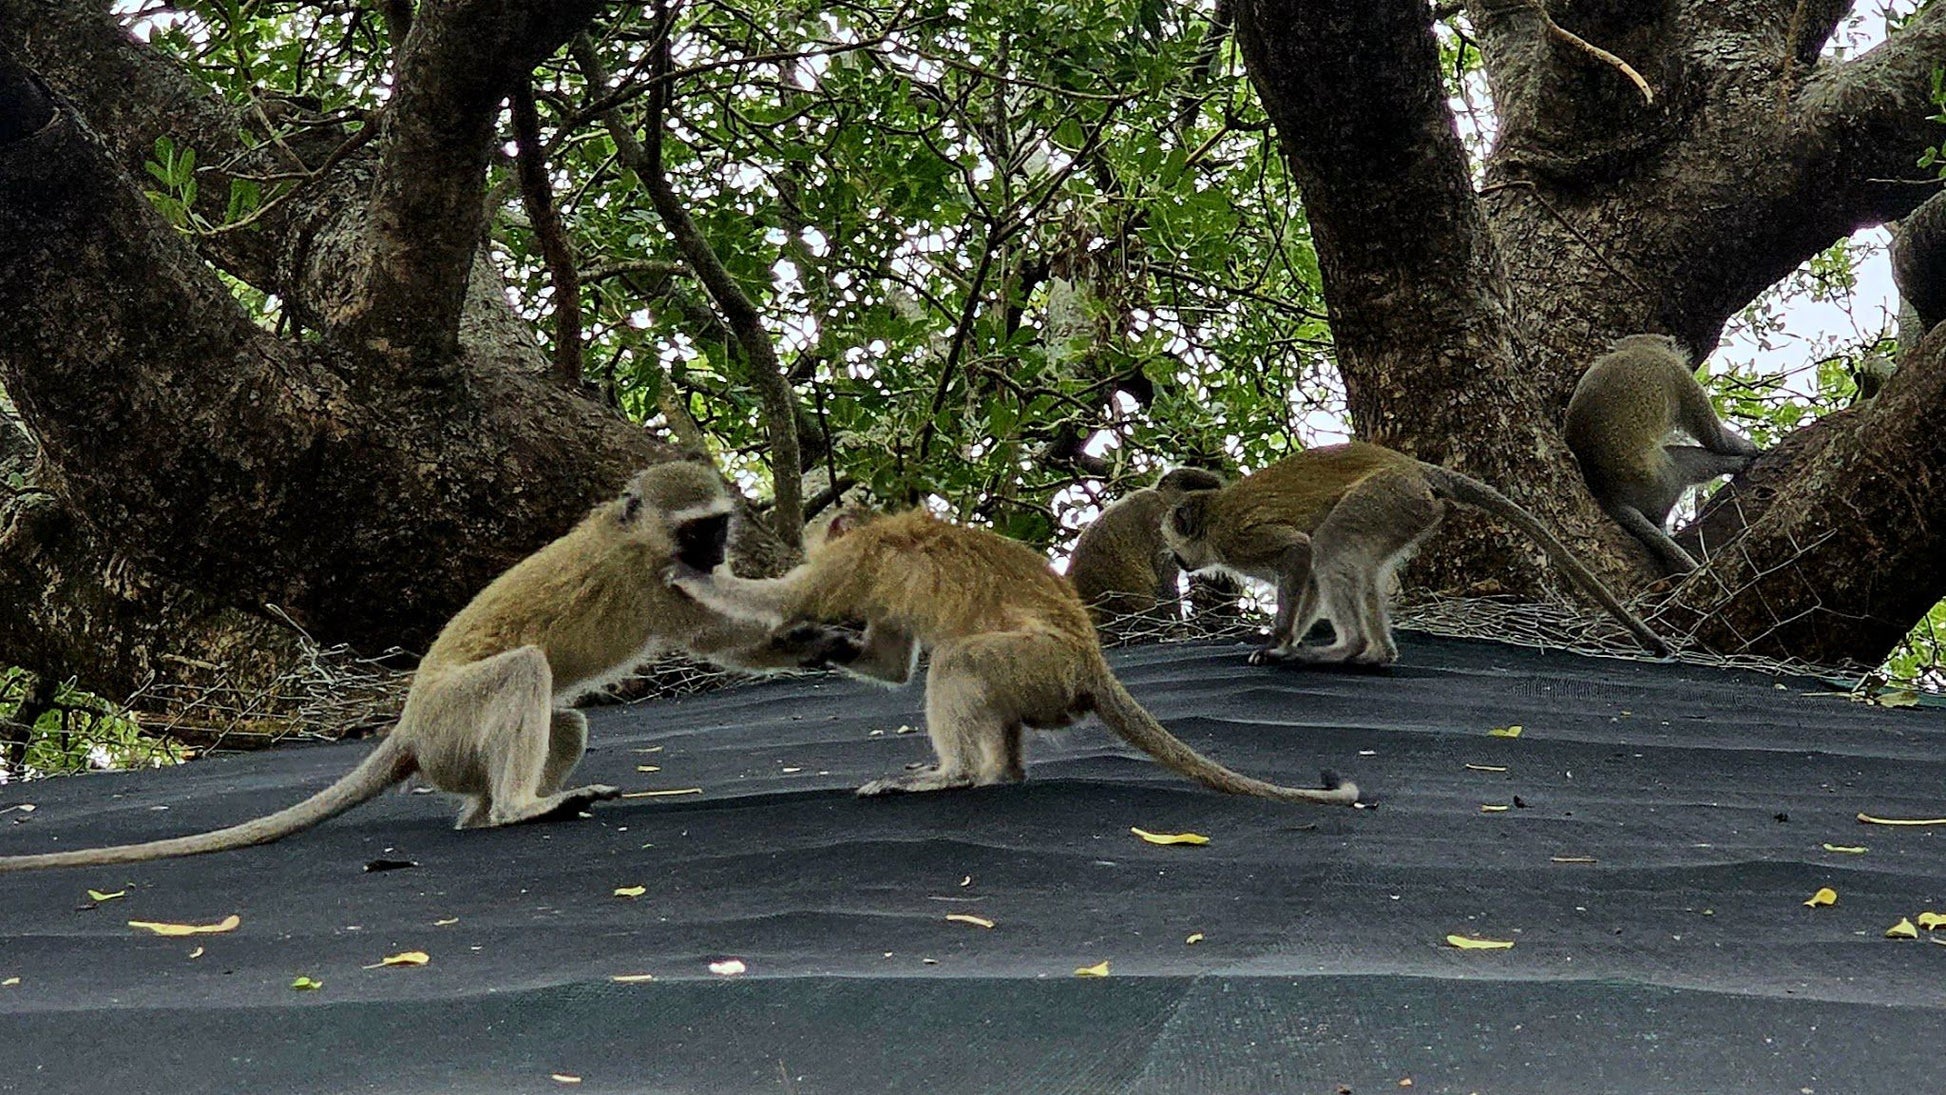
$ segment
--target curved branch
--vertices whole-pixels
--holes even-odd
[[[1916,333],[1923,335],[1946,318],[1946,192],[1936,192],[1901,221],[1892,239],[1890,257],[1893,279],[1904,304],[1912,309],[1919,325]]]
[[[1907,182],[1918,174],[1916,162],[1923,149],[1940,142],[1940,127],[1931,118],[1938,110],[1931,97],[1933,73],[1946,61],[1946,6],[1932,4],[1917,12],[1883,43],[1851,61],[1825,62],[1814,69],[1796,98],[1796,112],[1802,124],[1783,161],[1803,164],[1805,197],[1827,205],[1833,179],[1842,181],[1845,210],[1856,227],[1898,218],[1930,193]]]
[[[372,352],[410,371],[451,380],[468,271],[485,231],[482,186],[492,149],[499,106],[537,62],[556,50],[600,9],[595,0],[458,0],[421,6],[402,44],[395,69],[394,97],[384,112],[366,234],[368,254],[356,300],[335,322]]]
[[[552,283],[555,327],[554,377],[557,383],[569,388],[579,387],[583,375],[580,296],[580,285],[572,251],[552,196],[531,81],[521,80],[512,97],[511,113],[518,146],[516,164],[523,201]]]
[[[665,18],[657,44],[643,138],[639,142],[614,110],[604,113],[604,121],[617,146],[617,160],[636,174],[676,245],[718,307],[748,367],[750,379],[762,402],[769,441],[775,503],[775,534],[793,547],[798,543],[803,522],[802,459],[798,435],[796,399],[758,309],[714,251],[671,184],[661,154],[669,100],[669,82],[662,78],[671,71],[670,29]],[[590,84],[599,89],[605,79],[593,49],[576,47],[576,58]]]
[[[1684,536],[1706,544],[1710,559],[1679,587],[1662,620],[1689,630],[1703,646],[1725,653],[1752,653],[1828,664],[1881,661],[1946,594],[1946,327],[1936,327],[1868,403],[1818,419],[1766,454],[1714,499]]]

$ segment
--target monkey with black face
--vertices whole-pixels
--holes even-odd
[[[414,774],[436,789],[465,797],[458,827],[500,826],[571,814],[619,792],[609,785],[565,786],[586,747],[586,719],[566,704],[617,679],[654,652],[679,649],[732,666],[760,670],[845,660],[857,654],[856,643],[836,632],[803,633],[773,640],[765,629],[712,612],[667,587],[660,575],[674,561],[706,570],[722,563],[732,510],[730,494],[713,468],[677,461],[641,471],[619,497],[598,506],[572,530],[506,571],[449,621],[416,670],[397,728],[361,764],[328,788],[282,811],[218,831],[134,845],[0,858],[0,871],[135,862],[263,844],[314,826],[375,797]]]
[[[1117,735],[1177,773],[1219,791],[1290,801],[1348,805],[1357,801],[1358,789],[1326,773],[1323,789],[1290,788],[1239,775],[1202,756],[1165,730],[1123,687],[1106,664],[1085,609],[1075,593],[1034,549],[985,530],[952,525],[918,510],[886,517],[852,508],[807,531],[807,562],[778,580],[751,580],[672,567],[671,582],[710,609],[732,617],[780,625],[801,621],[865,620],[865,652],[843,668],[895,685],[909,679],[919,645],[932,650],[926,688],[926,723],[938,763],[914,774],[872,781],[859,789],[861,795],[971,787],[1024,779],[1023,729],[1063,727],[1092,711]]]
[[[1304,450],[1217,490],[1189,493],[1164,518],[1161,535],[1186,571],[1219,570],[1276,584],[1278,606],[1268,643],[1249,657],[1252,664],[1286,661],[1378,667],[1391,664],[1398,656],[1390,626],[1385,585],[1396,568],[1441,522],[1448,502],[1458,502],[1495,514],[1533,538],[1559,566],[1655,654],[1667,655],[1668,645],[1628,610],[1532,515],[1490,487],[1471,478],[1378,445],[1354,442]],[[1329,619],[1337,638],[1326,646],[1303,646],[1302,639],[1319,617]]]
[[[1669,513],[1690,486],[1745,469],[1761,451],[1749,440],[1723,426],[1694,375],[1689,357],[1669,337],[1639,333],[1616,340],[1610,353],[1598,358],[1578,382],[1567,409],[1565,436],[1592,494],[1604,511],[1650,551],[1666,574],[1685,574],[1697,568],[1697,561],[1668,535],[1665,526]],[[1698,445],[1664,444],[1673,431],[1689,435]]]
[[[1161,538],[1161,516],[1188,491],[1215,489],[1224,484],[1220,475],[1194,468],[1178,468],[1165,473],[1152,488],[1138,489],[1107,507],[1079,537],[1069,559],[1067,577],[1099,626],[1107,627],[1131,616],[1152,616],[1177,601],[1180,570]]]

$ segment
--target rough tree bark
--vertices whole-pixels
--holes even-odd
[[[597,404],[554,386],[532,332],[512,314],[483,250],[485,174],[501,101],[601,6],[591,1],[450,0],[421,4],[397,50],[393,100],[356,135],[322,124],[306,140],[264,141],[260,114],[210,97],[173,64],[123,32],[101,5],[0,0],[0,380],[43,453],[36,505],[1,512],[0,578],[18,611],[0,614],[0,659],[126,692],[137,673],[114,667],[103,637],[142,617],[153,626],[125,642],[162,641],[157,629],[179,624],[191,649],[234,647],[235,616],[275,604],[320,638],[376,648],[422,645],[443,619],[498,570],[569,525],[636,467],[675,451]],[[219,220],[231,176],[311,172],[288,197],[269,202],[249,228],[185,239],[153,212],[138,181],[141,161],[159,135],[199,151],[199,189]],[[253,325],[211,267],[283,299],[298,333],[282,338]],[[777,542],[753,525],[740,551],[762,567],[779,561]],[[136,602],[104,578],[114,572],[167,594]]]
[[[1846,62],[1818,56],[1851,4],[1842,0],[1579,0],[1474,0],[1465,6],[1481,50],[1500,127],[1476,187],[1440,83],[1430,6],[1419,0],[1240,0],[1235,9],[1242,53],[1292,166],[1313,232],[1354,423],[1364,436],[1483,477],[1530,507],[1618,580],[1640,588],[1646,559],[1593,508],[1560,438],[1560,417],[1579,373],[1615,336],[1643,330],[1670,333],[1703,353],[1714,347],[1727,318],[1775,281],[1845,234],[1907,213],[1932,191],[1912,165],[1937,135],[1930,98],[1931,74],[1946,58],[1946,7],[1922,9],[1875,49]],[[1877,659],[1946,589],[1946,568],[1924,568],[1895,530],[1879,529],[1870,566],[1802,566],[1789,597],[1731,573],[1742,553],[1726,553],[1677,592],[1681,618],[1707,646],[1822,659]],[[1838,524],[1838,515],[1928,511],[1946,501],[1932,445],[1834,442],[1817,459],[1842,462],[1827,479],[1805,472],[1750,531],[1747,554],[1774,568],[1803,546],[1790,523]],[[1475,522],[1447,534],[1421,561],[1422,581],[1461,586],[1484,577],[1525,592],[1545,586],[1532,550],[1509,551],[1506,535]],[[1871,417],[1898,416],[1899,429],[1877,431],[1909,441],[1946,426],[1946,403],[1924,398],[1933,354],[1904,366]],[[1874,628],[1711,629],[1708,622],[1739,606],[1778,621],[1873,604]],[[1651,103],[1619,69],[1553,34],[1547,19],[1626,60],[1653,87]],[[1904,575],[1912,596],[1897,607],[1863,594],[1874,572]]]

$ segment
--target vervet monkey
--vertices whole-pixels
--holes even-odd
[[[1325,773],[1323,789],[1290,788],[1239,775],[1204,757],[1166,731],[1126,690],[1109,669],[1080,598],[1036,550],[988,531],[952,525],[918,510],[887,516],[852,507],[807,530],[807,562],[778,580],[751,580],[675,566],[670,581],[712,610],[733,617],[769,623],[863,619],[865,652],[844,668],[895,685],[909,680],[920,645],[932,654],[926,685],[926,723],[938,763],[912,773],[868,782],[857,793],[926,792],[1024,780],[1023,729],[1064,727],[1091,711],[1121,738],[1179,774],[1215,790],[1287,801],[1350,805],[1359,797],[1356,786]]]
[[[1161,516],[1187,491],[1214,489],[1223,485],[1223,479],[1214,473],[1193,468],[1178,468],[1165,473],[1152,488],[1138,489],[1108,506],[1079,537],[1069,559],[1066,576],[1099,626],[1108,626],[1126,617],[1150,614],[1178,600],[1180,571],[1160,535]]]
[[[1439,525],[1449,500],[1482,509],[1507,521],[1544,548],[1549,557],[1652,651],[1667,655],[1669,647],[1626,608],[1533,516],[1489,486],[1461,474],[1374,444],[1356,442],[1303,450],[1219,490],[1189,493],[1163,518],[1163,538],[1187,571],[1219,570],[1276,584],[1278,605],[1268,642],[1248,658],[1252,664],[1286,661],[1384,667],[1396,659],[1384,585],[1398,565]],[[1302,646],[1302,639],[1319,617],[1331,620],[1336,638],[1330,645]]]
[[[794,634],[773,642],[766,630],[724,617],[667,588],[661,572],[674,561],[709,569],[722,563],[732,510],[732,497],[712,467],[674,461],[639,472],[620,496],[596,507],[574,529],[504,572],[448,622],[416,670],[397,727],[361,764],[329,787],[287,809],[222,830],[140,844],[0,858],[0,871],[123,863],[225,850],[269,842],[322,823],[414,775],[437,789],[465,797],[457,827],[500,826],[571,814],[619,792],[600,783],[564,788],[586,745],[586,719],[566,704],[619,678],[654,652],[681,649],[729,665],[761,670],[846,659],[856,654],[856,643],[838,633]]]
[[[1689,356],[1666,336],[1641,334],[1618,339],[1610,352],[1595,361],[1577,384],[1567,411],[1565,437],[1599,506],[1650,551],[1666,574],[1687,574],[1699,564],[1664,531],[1668,515],[1689,486],[1743,470],[1761,451],[1747,439],[1723,426],[1694,376]],[[1689,435],[1700,445],[1664,444],[1673,431]]]

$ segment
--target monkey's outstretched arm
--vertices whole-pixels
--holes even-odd
[[[720,567],[714,572],[702,576],[677,567],[666,574],[669,584],[705,607],[731,618],[775,628],[788,621],[790,608],[795,600],[801,567],[780,579],[745,579],[731,574],[726,567]]]
[[[772,629],[758,622],[726,618],[705,627],[688,642],[690,652],[717,665],[758,672],[796,668],[824,668],[851,665],[863,651],[860,638],[850,631],[817,623],[808,623]]]

